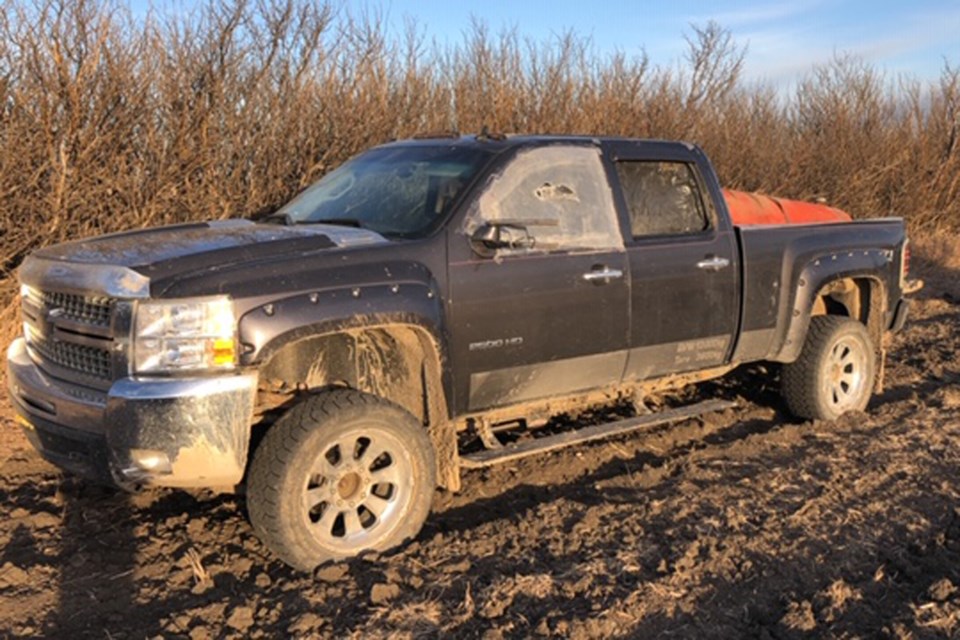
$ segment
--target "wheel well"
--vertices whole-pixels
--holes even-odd
[[[811,316],[828,315],[838,315],[845,316],[858,320],[867,327],[868,331],[876,346],[880,348],[883,332],[883,313],[885,306],[885,292],[881,283],[873,278],[841,278],[824,285],[818,292],[814,299]]]
[[[409,412],[429,430],[435,448],[439,485],[452,490],[459,489],[459,468],[454,427],[449,418],[442,380],[440,350],[434,337],[422,328],[413,325],[390,324],[385,325],[344,330],[326,334],[305,337],[287,344],[273,354],[260,368],[261,388],[258,413],[266,416],[272,411],[283,410],[298,401],[297,396],[339,387],[351,388],[391,401]]]

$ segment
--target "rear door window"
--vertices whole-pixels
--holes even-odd
[[[651,236],[691,234],[700,233],[712,228],[712,221],[705,208],[694,168],[687,163],[663,161],[621,161],[616,164],[617,173],[629,213],[631,234],[635,239]]]

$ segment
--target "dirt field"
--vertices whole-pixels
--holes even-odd
[[[786,416],[773,378],[757,367],[696,391],[700,397],[739,398],[741,407],[723,414],[467,475],[460,495],[437,494],[434,513],[416,542],[388,556],[325,567],[312,577],[296,574],[270,558],[251,532],[240,498],[169,491],[127,496],[65,478],[30,450],[10,420],[0,421],[0,634],[106,638],[262,636],[334,637],[427,636],[505,637],[553,635],[587,638],[626,635],[636,637],[931,637],[960,635],[960,316],[960,272],[943,270],[915,306],[911,325],[891,345],[886,390],[868,410],[837,423],[802,423]]]

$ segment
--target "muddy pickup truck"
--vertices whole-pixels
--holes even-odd
[[[885,335],[902,327],[907,314],[908,242],[900,219],[794,224],[786,216],[776,224],[735,223],[709,161],[694,144],[630,139],[480,135],[395,142],[368,150],[331,172],[279,210],[256,222],[238,219],[139,230],[47,247],[26,258],[20,269],[23,332],[8,350],[8,384],[19,422],[43,457],[67,470],[130,489],[155,486],[243,489],[254,529],[275,555],[298,568],[397,545],[417,534],[427,516],[435,488],[459,489],[461,469],[490,465],[588,440],[695,416],[727,406],[716,400],[649,413],[642,408],[650,395],[722,375],[744,362],[782,362],[781,385],[787,405],[798,417],[827,420],[864,408],[881,381]],[[567,432],[536,433],[547,417],[626,397],[640,408],[635,417]]]

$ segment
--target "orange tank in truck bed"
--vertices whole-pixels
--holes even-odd
[[[727,189],[722,190],[733,223],[738,226],[798,224],[848,222],[852,219],[850,215],[843,211],[826,205],[785,199],[770,196]]]

